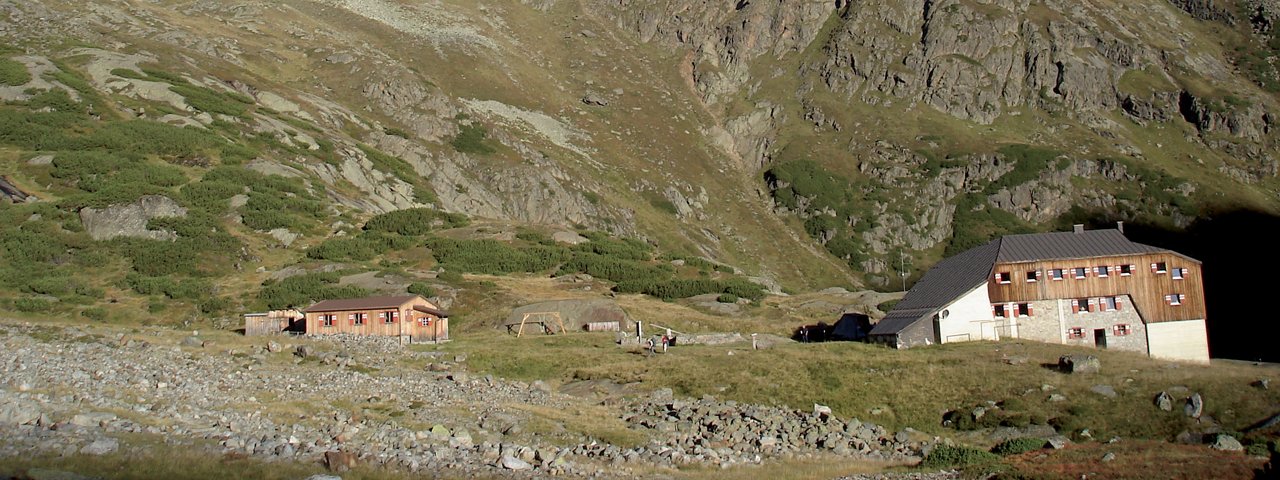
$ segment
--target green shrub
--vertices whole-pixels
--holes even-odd
[[[407,287],[407,292],[413,294],[418,295],[424,298],[429,298],[435,295],[435,291],[430,285],[419,282],[414,282]]]
[[[457,240],[437,238],[429,240],[426,244],[438,262],[452,270],[464,272],[499,275],[518,272],[529,273],[545,271],[569,259],[569,252],[564,248],[539,245],[523,248],[518,248],[493,240]]]
[[[389,212],[373,217],[364,226],[364,230],[370,231],[394,233],[402,235],[424,235],[436,228],[450,229],[467,225],[468,221],[466,217],[460,214],[447,213],[427,208],[412,208]]]
[[[368,296],[371,292],[358,286],[343,286],[337,284],[340,278],[337,273],[311,273],[291,277],[277,281],[270,280],[264,283],[258,297],[268,308],[277,309],[296,307],[304,307],[321,300],[344,298],[355,298]]]
[[[460,126],[458,133],[450,142],[455,151],[463,153],[472,153],[485,155],[494,153],[497,150],[485,141],[488,134],[487,129],[479,125],[473,124]]]
[[[182,96],[190,106],[196,109],[213,114],[221,114],[238,117],[244,116],[248,108],[253,102],[245,97],[216,91],[206,87],[184,84],[170,86],[170,90]]]
[[[1028,452],[1043,449],[1047,442],[1046,439],[1029,437],[1028,438],[1008,439],[996,445],[991,449],[991,453],[1003,456],[1015,455]]]
[[[384,127],[383,133],[387,135],[396,136],[407,139],[411,138],[411,135],[406,131],[402,129],[394,127]]]
[[[95,321],[104,321],[107,317],[107,311],[101,307],[92,307],[81,310],[80,315],[83,317]]]
[[[50,90],[41,91],[27,101],[25,105],[34,110],[41,110],[46,109],[57,112],[80,114],[84,114],[87,110],[84,104],[73,99],[65,90],[59,88],[55,88]]]
[[[1058,157],[1060,153],[1052,149],[1036,147],[1022,144],[1012,144],[1001,147],[998,151],[1005,156],[1007,160],[1014,162],[1014,168],[1010,171],[988,185],[984,192],[991,194],[1005,188],[1023,184],[1039,178],[1050,165],[1050,161]]]
[[[764,293],[761,287],[744,280],[735,279],[724,281],[700,278],[694,279],[644,280],[618,282],[616,290],[621,293],[640,293],[666,300],[691,297],[698,295],[714,293],[725,293],[738,297],[756,300],[763,298]]]
[[[369,260],[390,250],[410,248],[417,243],[406,237],[378,232],[364,232],[356,236],[350,237],[336,237],[328,239],[318,245],[307,250],[308,258],[340,261],[345,260]]]
[[[14,300],[13,304],[16,311],[31,313],[38,312],[47,312],[53,309],[54,302],[44,299],[37,298],[23,297]]]
[[[19,86],[24,85],[30,82],[32,78],[26,67],[23,63],[7,58],[0,58],[0,85],[13,86]]]
[[[588,252],[607,257],[623,260],[647,261],[653,259],[653,250],[648,244],[640,240],[631,238],[619,239],[609,237],[605,234],[598,232],[587,232],[585,236],[591,241],[574,246],[575,251]]]
[[[436,278],[441,281],[453,284],[456,284],[464,280],[461,274],[455,271],[444,270],[439,273]]]
[[[616,282],[655,282],[661,279],[668,278],[674,273],[674,269],[668,264],[652,265],[633,260],[617,259],[589,253],[579,253],[563,264],[555,275],[563,275],[577,273],[583,273]]]
[[[978,449],[962,446],[937,445],[919,465],[924,468],[943,468],[987,465],[999,462],[1000,458],[995,454]]]
[[[735,295],[727,293],[723,293],[717,297],[717,302],[722,303],[736,303],[739,298]]]

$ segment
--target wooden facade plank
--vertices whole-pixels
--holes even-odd
[[[1058,299],[1094,298],[1127,295],[1132,296],[1134,305],[1147,323],[1204,319],[1206,310],[1204,301],[1202,267],[1200,263],[1172,252],[1161,252],[1148,254],[1104,257],[1085,259],[1036,261],[1013,263],[997,263],[988,282],[988,290],[992,303]],[[1134,265],[1133,273],[1124,276],[1117,270],[1119,265]],[[1176,294],[1183,296],[1179,305],[1171,305],[1166,296]],[[1086,278],[1077,279],[1072,271],[1077,268],[1087,268]],[[1054,280],[1050,271],[1054,269],[1064,269],[1064,279]],[[1008,273],[1010,281],[1004,284],[996,279],[999,273]],[[1027,272],[1041,272],[1036,281],[1028,281]],[[1153,272],[1151,264],[1164,264],[1164,272]],[[1110,267],[1107,276],[1100,276],[1097,269],[1102,266]],[[1177,279],[1174,269],[1186,269],[1181,279]]]

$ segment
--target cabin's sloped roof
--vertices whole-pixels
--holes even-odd
[[[430,314],[440,318],[446,318],[450,315],[448,313],[441,310],[429,307],[418,305],[416,305],[412,308],[417,311]]]
[[[887,316],[878,322],[871,332],[872,336],[898,333],[918,320],[929,315],[985,282],[992,270],[1000,242],[996,240],[943,260],[930,269],[925,275],[906,295]]]
[[[384,296],[348,299],[327,300],[319,302],[304,310],[306,312],[350,311],[398,308],[406,303],[419,297],[415,295],[407,296]]]
[[[997,241],[1000,245],[996,262],[1009,263],[1034,261],[1076,259],[1168,252],[1168,250],[1131,241],[1121,232],[1115,229],[1074,232],[1056,232],[1005,236]]]

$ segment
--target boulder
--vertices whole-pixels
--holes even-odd
[[[282,346],[278,343],[274,341],[269,341],[266,347],[266,350],[271,353],[277,353],[282,350]]]
[[[532,469],[532,465],[525,461],[510,455],[504,455],[501,459],[500,463],[503,468],[515,471],[523,471]]]
[[[198,348],[202,348],[205,342],[198,337],[194,336],[188,336],[181,341],[181,345],[185,347]]]
[[[91,455],[103,455],[117,451],[119,448],[119,442],[113,438],[102,438],[94,441],[80,449],[80,453]]]
[[[98,427],[106,423],[113,421],[117,418],[115,414],[103,412],[96,412],[92,413],[86,413],[74,415],[70,421],[70,423],[77,426],[89,428],[92,427]]]
[[[1090,388],[1091,391],[1100,395],[1107,398],[1115,398],[1119,395],[1112,386],[1108,385],[1095,385]]]
[[[581,99],[584,104],[596,106],[606,106],[609,104],[609,100],[601,95],[594,92],[589,92]]]
[[[17,399],[11,399],[0,405],[0,424],[10,424],[14,425],[33,424],[37,422],[41,416],[41,411],[38,404]]]
[[[131,203],[113,205],[100,209],[86,207],[80,210],[79,214],[86,233],[94,240],[107,240],[120,237],[129,237],[160,240],[171,240],[176,238],[176,233],[169,231],[148,229],[147,224],[152,218],[175,217],[185,217],[187,213],[186,209],[170,198],[158,195],[146,195]]]
[[[1224,434],[1219,434],[1210,448],[1222,451],[1230,451],[1234,452],[1243,451],[1244,449],[1243,445],[1236,439],[1230,435]]]
[[[315,356],[315,352],[313,348],[307,345],[300,345],[294,350],[294,355],[304,359],[313,357]]]
[[[336,451],[328,451],[324,453],[325,466],[331,471],[340,472],[349,470],[357,465],[357,458],[356,454],[350,452]]]
[[[1173,397],[1166,392],[1162,391],[1156,395],[1153,401],[1156,407],[1163,411],[1167,412],[1172,411]]]
[[[1052,449],[1061,449],[1066,447],[1070,442],[1065,436],[1061,435],[1055,435],[1050,437],[1046,441],[1046,447]]]
[[[574,245],[588,242],[588,239],[574,232],[568,231],[557,231],[552,234],[551,238],[556,242]]]
[[[1090,355],[1071,354],[1069,355],[1064,355],[1059,358],[1059,367],[1063,372],[1073,374],[1083,374],[1098,373],[1100,370],[1100,361],[1096,356]]]
[[[1199,419],[1202,415],[1204,406],[1202,396],[1198,393],[1194,393],[1186,399],[1186,403],[1184,407],[1184,412],[1186,416]]]

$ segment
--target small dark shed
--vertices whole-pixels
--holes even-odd
[[[860,313],[846,312],[841,317],[834,325],[830,334],[830,340],[857,341],[862,340],[866,338],[872,328],[869,316]]]

